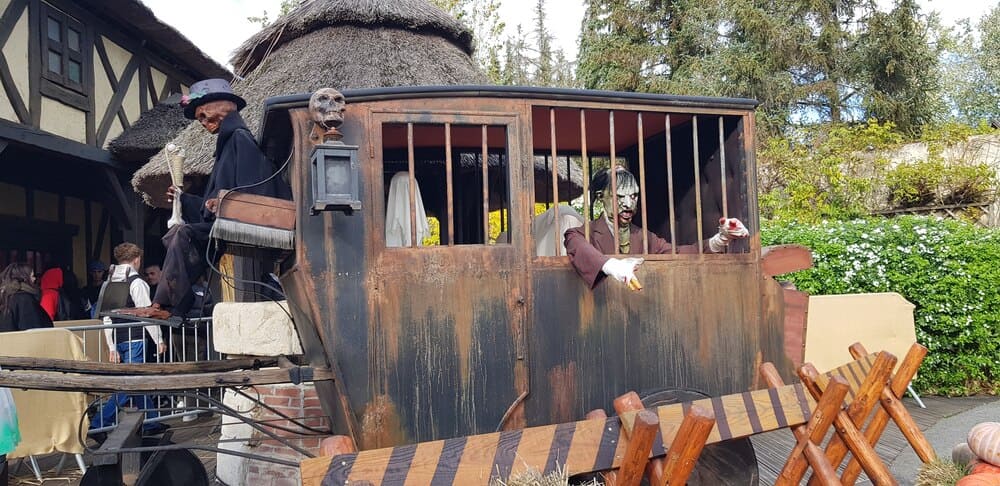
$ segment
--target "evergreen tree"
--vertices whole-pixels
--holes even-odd
[[[858,78],[864,82],[863,90],[865,94],[864,104],[867,115],[882,122],[892,122],[904,133],[915,134],[937,114],[945,111],[943,104],[938,102],[938,49],[930,43],[927,22],[921,19],[915,0],[897,0],[895,7],[888,13],[876,12],[866,21],[866,28],[860,36],[857,54]]]
[[[500,52],[505,47],[501,36],[506,26],[499,16],[500,0],[430,0],[436,5],[450,14],[469,28],[473,33],[475,44],[474,58],[479,66],[493,83],[499,83],[501,76],[499,69]]]

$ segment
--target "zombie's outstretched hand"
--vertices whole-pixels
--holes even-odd
[[[733,239],[739,239],[748,237],[749,233],[746,227],[739,219],[733,218],[720,218],[719,223],[719,232],[709,240],[709,248],[712,253],[721,253],[725,251],[729,243]]]
[[[635,271],[639,265],[644,262],[644,258],[627,257],[629,258],[609,258],[607,262],[602,266],[602,270],[605,274],[618,281],[628,285],[631,281],[636,280]]]

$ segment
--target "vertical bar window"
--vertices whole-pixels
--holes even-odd
[[[383,179],[385,192],[385,241],[387,247],[406,247],[509,244],[509,213],[510,205],[507,136],[507,127],[503,125],[407,122],[403,123],[383,123],[382,130]]]
[[[747,223],[748,213],[746,189],[747,159],[744,147],[742,117],[738,115],[697,115],[689,113],[536,106],[532,111],[533,150],[536,165],[535,200],[536,207],[532,231],[536,256],[563,256],[566,230],[581,231],[592,244],[597,233],[603,232],[611,242],[598,248],[607,254],[703,253],[704,240],[715,234],[719,217],[737,217]],[[606,231],[619,220],[616,213],[606,217],[603,202],[592,186],[592,176],[616,166],[628,170],[639,185],[638,202],[630,222],[641,230],[629,245],[623,245],[618,231]],[[618,172],[610,171],[603,199],[617,206],[622,181]],[[738,242],[728,252],[745,251]],[[576,215],[575,222],[566,217]]]

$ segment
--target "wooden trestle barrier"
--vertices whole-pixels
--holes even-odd
[[[898,484],[873,449],[890,418],[895,421],[922,461],[934,460],[934,451],[899,400],[928,350],[914,343],[895,375],[891,374],[897,359],[889,353],[868,354],[859,343],[849,349],[856,360],[821,375],[809,363],[798,369],[802,383],[784,385],[772,364],[764,363],[759,371],[770,388],[641,410],[635,395],[626,394],[615,401],[619,416],[609,417],[600,410],[589,413],[587,420],[356,452],[339,446],[332,457],[309,458],[300,464],[303,486],[358,484],[483,485],[533,469],[547,474],[560,468],[573,475],[605,470],[608,485],[623,486],[637,485],[645,473],[653,485],[684,484],[705,445],[789,427],[798,440],[775,484],[798,485],[810,467],[813,471],[810,484],[832,485],[853,484],[863,469],[877,486]],[[853,455],[842,477],[837,478],[836,470],[849,452]],[[882,406],[864,431],[859,430],[878,402]],[[825,451],[819,446],[833,425],[834,433]]]

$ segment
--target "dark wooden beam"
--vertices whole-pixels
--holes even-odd
[[[244,386],[323,381],[333,380],[333,376],[329,369],[319,369],[308,367],[295,367],[286,369],[249,370],[217,373],[205,373],[158,376],[154,375],[130,376],[78,375],[38,371],[18,371],[0,370],[0,386],[13,388],[64,391],[114,392],[120,391],[139,392],[178,390],[224,386]]]
[[[144,67],[144,72],[147,79],[146,91],[148,91],[148,96],[151,103],[150,108],[156,104],[160,99],[156,91],[156,88],[154,84],[154,79],[152,75],[152,68],[151,64],[147,63]]]
[[[102,146],[106,140],[108,132],[116,113],[124,128],[130,127],[130,123],[124,113],[122,105],[124,98],[127,93],[127,88],[138,69],[140,58],[134,54],[124,69],[118,84],[119,88],[115,92],[108,104],[109,109],[105,114],[98,128],[97,135],[98,145]]]
[[[277,367],[279,359],[275,357],[240,358],[211,361],[165,363],[118,363],[23,357],[8,357],[0,356],[0,366],[4,369],[61,372],[102,375],[164,375],[198,373],[211,373],[272,367]]]
[[[85,227],[84,231],[85,249],[85,253],[87,261],[85,264],[89,264],[90,259],[91,260],[94,253],[93,248],[93,228],[92,205],[90,200],[84,200],[84,217],[85,221],[84,223]]]
[[[100,255],[102,251],[106,232],[107,232],[110,221],[110,215],[106,207],[102,207],[100,221],[93,247],[93,252],[89,259],[94,260],[98,260],[102,257]]]
[[[137,227],[132,216],[132,211],[136,205],[135,197],[128,198],[125,194],[121,183],[113,170],[106,168],[103,172],[107,187],[105,194],[104,204],[112,213],[122,229],[130,230]]]
[[[14,82],[5,56],[0,52],[0,77],[5,92],[20,122],[26,124],[31,124],[30,113]],[[24,12],[26,5],[25,0],[14,0],[7,7],[0,18],[0,45],[5,45],[14,27]],[[31,60],[29,57],[29,65]]]
[[[100,148],[88,145],[54,135],[50,133],[5,120],[0,120],[0,139],[45,151],[86,162],[132,172],[134,168],[112,158],[109,152]]]
[[[59,222],[65,224],[66,222],[66,196],[62,194],[59,194],[58,199],[58,215],[57,217]]]
[[[25,217],[28,219],[34,219],[35,200],[34,193],[34,189],[31,187],[24,187],[25,201]]]
[[[120,92],[121,83],[115,74],[101,36],[97,36],[94,41],[94,45],[108,81],[114,93]],[[120,103],[114,112],[110,101],[104,114],[100,126],[103,127],[106,119],[110,117],[117,116],[125,128],[129,126],[124,108]],[[95,139],[101,139],[101,130],[100,127],[95,130]],[[99,145],[103,145],[103,141],[100,141]],[[137,57],[133,56],[133,60]]]
[[[40,87],[42,83],[42,64],[41,41],[40,35],[29,35],[28,43],[29,73],[29,97],[28,106],[30,117],[30,126],[35,129],[39,129],[40,125],[41,111],[41,94]],[[40,0],[30,0],[28,3],[29,21],[37,21],[40,16]],[[29,33],[35,33],[38,31],[29,27]],[[30,60],[35,60],[35,62],[30,62]]]

